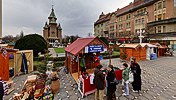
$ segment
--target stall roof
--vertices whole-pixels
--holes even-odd
[[[166,45],[162,45],[158,43],[151,43],[154,45],[158,47],[159,48],[167,48],[167,46]]]
[[[7,44],[0,44],[1,47],[7,47],[9,45]]]
[[[130,48],[136,48],[142,45],[139,44],[123,44],[118,47]]]
[[[147,46],[148,47],[156,47],[158,46],[148,43],[141,43],[140,45],[143,47]]]
[[[85,47],[90,43],[96,38],[97,38],[101,41],[98,37],[89,37],[85,38],[79,38],[67,47],[66,46],[65,51],[70,53],[74,55],[76,55]],[[103,44],[105,43],[103,42],[102,42]]]

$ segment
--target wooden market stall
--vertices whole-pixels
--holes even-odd
[[[95,55],[92,53],[97,53],[96,55],[100,53],[101,52],[105,51],[109,48],[108,47],[100,38],[96,37],[90,37],[86,38],[80,38],[75,41],[67,47],[65,49],[66,58],[65,65],[68,69],[69,71],[72,75],[75,80],[78,84],[79,87],[81,83],[82,85],[83,83],[82,88],[82,94],[88,95],[86,94],[92,93],[91,90],[95,89],[95,86],[91,85],[90,84],[90,77],[89,77],[93,71],[92,69],[95,68],[95,61],[94,63]],[[80,73],[81,68],[80,67],[80,61],[82,56],[85,56],[85,58],[86,72],[89,74],[87,79],[83,79],[82,75]],[[79,89],[80,91],[80,88]]]
[[[75,41],[67,47],[65,49],[66,58],[65,65],[69,70],[71,74],[77,73],[80,74],[78,73],[80,70],[80,65],[79,67],[80,59],[80,55],[84,55],[86,60],[85,63],[86,61],[86,69],[91,69],[95,67],[93,63],[94,63],[93,60],[93,55],[94,57],[93,53],[97,53],[98,51],[98,53],[104,51],[108,49],[108,46],[102,41],[97,37],[90,37],[86,38],[80,38]],[[78,75],[77,77],[79,77]]]
[[[126,54],[127,57],[126,60],[130,61],[131,56],[132,57],[135,57],[137,61],[141,60],[145,60],[146,58],[146,47],[145,46],[143,47],[139,44],[123,44],[119,46],[120,48],[120,54]]]
[[[0,78],[1,76],[2,80],[7,81],[9,80],[9,57],[8,52],[4,49],[0,49]]]
[[[157,46],[157,55],[158,57],[163,56],[165,56],[166,51],[167,53],[167,48],[169,48],[165,45],[162,45],[158,43],[150,43],[152,44],[156,46]]]
[[[21,51],[17,51],[15,54],[15,58],[14,63],[15,63],[14,70],[14,75],[18,74],[20,72],[22,61],[23,60],[22,53],[24,53],[26,57],[28,70],[28,73],[32,72],[34,70],[33,67],[33,50],[19,50]]]
[[[141,43],[140,46],[141,44],[142,48],[146,48],[146,59],[151,60],[151,55],[156,54],[157,54],[158,49],[157,51],[157,46],[153,45],[149,43]]]

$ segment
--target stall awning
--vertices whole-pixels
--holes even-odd
[[[87,38],[79,38],[67,47],[66,46],[65,51],[70,53],[74,55],[77,55],[83,48],[84,50],[84,47],[88,46],[91,42],[95,40],[96,38],[101,41],[98,37],[89,37]],[[102,43],[105,45],[103,41]]]

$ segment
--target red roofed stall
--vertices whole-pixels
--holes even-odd
[[[78,64],[80,60],[81,59],[77,59],[80,58],[80,55],[85,55],[86,63],[86,69],[90,69],[94,68],[93,61],[93,55],[94,57],[93,53],[99,53],[99,51],[93,50],[95,51],[91,51],[90,49],[97,46],[102,47],[102,51],[101,49],[100,52],[107,50],[108,47],[100,38],[96,37],[90,37],[86,38],[79,38],[67,47],[65,49],[66,59],[65,66],[69,68],[70,73],[75,73],[80,71],[79,64]]]
[[[99,53],[107,50],[108,48],[108,47],[100,38],[96,37],[90,37],[86,38],[79,38],[67,47],[65,49],[66,58],[65,65],[69,70],[73,77],[77,83],[78,85],[78,89],[83,97],[87,95],[95,92],[96,90],[95,86],[90,80],[92,76],[94,77],[92,73],[93,73],[93,70],[91,69],[95,68],[96,63],[94,62]],[[85,56],[85,58],[86,72],[88,72],[88,75],[80,75],[80,71],[81,67],[80,66],[80,62],[83,56]],[[96,53],[96,55],[92,54],[95,53]],[[81,85],[82,82],[82,87]]]

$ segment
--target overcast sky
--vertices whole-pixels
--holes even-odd
[[[127,5],[134,0],[3,0],[3,36],[7,35],[11,35],[15,36],[20,33],[22,29],[25,35],[30,34],[36,33],[42,35],[42,32],[44,24],[48,19],[49,13],[50,15],[52,5],[54,5],[55,13],[58,20],[56,21],[61,24],[61,26],[63,30],[63,36],[66,35],[77,35],[77,34],[82,37],[86,37],[89,32],[93,33],[93,25],[94,23],[98,18],[102,11],[105,13],[116,11],[117,8],[121,8]]]

